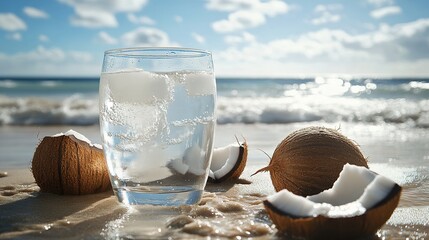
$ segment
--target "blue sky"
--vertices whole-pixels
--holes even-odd
[[[100,0],[1,0],[0,5],[0,76],[99,76],[104,51],[113,48],[143,46],[175,46],[207,49],[213,52],[216,74],[220,76],[249,77],[307,77],[325,75],[398,77],[408,76],[429,77],[429,0],[370,0],[340,1],[256,0]]]

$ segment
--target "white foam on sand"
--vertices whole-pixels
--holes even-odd
[[[429,206],[418,206],[416,207],[397,208],[391,217],[388,222],[388,224],[395,225],[420,225],[429,226]]]

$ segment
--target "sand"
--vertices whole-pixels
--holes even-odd
[[[274,193],[268,173],[263,173],[250,177],[252,173],[269,162],[268,157],[259,148],[271,155],[278,142],[293,130],[306,126],[305,124],[292,124],[288,125],[217,125],[215,146],[222,146],[235,141],[234,135],[245,136],[249,144],[249,161],[240,181],[217,184],[208,184],[200,205],[189,207],[159,207],[147,206],[129,207],[118,203],[112,192],[79,196],[64,196],[39,192],[39,188],[34,182],[29,166],[34,148],[42,137],[72,128],[82,133],[94,142],[99,142],[98,128],[94,126],[84,127],[57,126],[49,127],[0,127],[0,172],[7,172],[7,177],[0,177],[0,238],[9,239],[114,239],[118,238],[135,239],[203,239],[208,236],[224,238],[249,237],[257,239],[280,239],[284,237],[276,229],[265,212],[261,203],[267,195]],[[365,155],[369,158],[370,168],[398,182],[404,189],[399,206],[387,223],[373,238],[378,239],[421,239],[428,238],[429,226],[429,165],[426,139],[429,135],[428,129],[418,129],[414,132],[395,126],[343,125],[341,127],[343,133],[360,144]],[[339,126],[334,124],[313,123],[312,125]]]

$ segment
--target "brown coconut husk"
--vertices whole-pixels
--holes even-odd
[[[336,130],[323,127],[308,127],[296,131],[287,136],[276,148],[268,166],[259,170],[254,174],[265,171],[269,171],[273,185],[276,191],[286,189],[297,195],[306,196],[313,195],[332,187],[346,163],[354,165],[368,167],[367,162],[356,143],[346,137]]]
[[[72,136],[61,135],[53,137],[44,137],[36,149],[32,162],[32,171],[37,184],[42,192],[48,192],[57,194],[76,195],[104,192],[111,189],[107,166],[102,150]]]
[[[362,215],[351,217],[335,218],[331,218],[323,216],[311,217],[296,217],[283,212],[266,200],[263,201],[264,206],[270,218],[280,232],[289,236],[298,237],[308,239],[359,239],[365,237],[372,237],[387,221],[391,216],[399,202],[402,188],[398,185],[396,183],[388,195],[388,196],[373,207],[369,209]]]

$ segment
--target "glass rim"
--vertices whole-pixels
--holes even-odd
[[[105,56],[120,57],[136,57],[169,59],[174,58],[190,58],[212,56],[210,51],[194,48],[170,47],[131,47],[129,48],[118,48],[106,50],[104,53]]]

